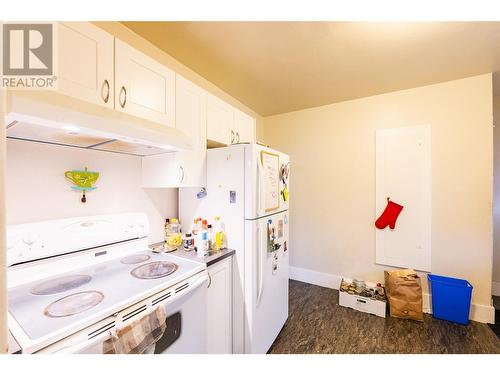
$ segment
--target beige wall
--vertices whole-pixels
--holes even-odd
[[[193,71],[175,59],[129,29],[119,22],[93,22],[94,24],[123,41],[127,43],[178,73],[213,94],[256,119],[256,140],[263,142],[264,137],[263,122],[263,118],[258,114],[219,88],[209,81]]]
[[[500,96],[494,96],[493,101],[493,110],[494,122],[496,125],[494,128],[494,211],[493,209],[494,217],[494,240],[493,263],[493,281],[499,283],[500,283]]]
[[[150,243],[162,241],[164,237],[164,218],[177,216],[177,189],[142,189],[141,184],[141,157],[30,142],[8,139],[7,147],[7,224],[15,224],[36,221],[71,217],[128,212],[145,212],[148,216],[150,227]],[[71,189],[71,185],[64,177],[65,171],[84,167],[100,172],[96,190],[87,194],[87,201],[84,205],[80,201],[80,194]]]
[[[492,75],[488,74],[470,78],[328,105],[265,118],[265,141],[275,148],[291,155],[291,221],[291,266],[344,276],[359,276],[371,281],[382,280],[385,266],[375,264],[375,129],[431,124],[432,134],[432,272],[467,279],[474,285],[473,302],[490,306],[492,271],[492,186],[493,182]]]

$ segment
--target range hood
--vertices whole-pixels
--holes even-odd
[[[164,125],[148,121],[126,114],[51,93],[30,93],[17,92],[9,95],[7,101],[6,130],[7,138],[38,142],[105,151],[145,156],[192,149],[192,140],[180,130]]]

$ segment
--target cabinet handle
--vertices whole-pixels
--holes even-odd
[[[178,167],[180,168],[181,173],[181,177],[180,182],[182,183],[184,179],[185,175],[184,169],[183,166]]]
[[[207,289],[210,288],[212,281],[211,277],[210,272],[208,272],[209,284],[208,282]]]
[[[235,135],[234,131],[232,129],[231,132],[231,144],[232,144],[234,143]]]
[[[123,108],[125,107],[127,98],[127,94],[126,90],[124,86],[122,86],[120,90],[119,101],[120,106]]]
[[[240,136],[238,131],[236,134],[237,138],[236,143],[240,143]]]
[[[101,96],[104,102],[104,103],[108,103],[110,95],[110,86],[108,80],[104,80],[104,81],[101,88]],[[106,92],[106,94],[103,93]]]

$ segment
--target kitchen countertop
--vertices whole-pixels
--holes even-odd
[[[207,267],[208,267],[222,260],[235,254],[235,250],[231,249],[225,249],[218,251],[212,252],[208,255],[204,257],[198,257],[196,251],[192,250],[193,251],[186,251],[182,249],[167,253],[172,255],[181,257],[190,260],[199,262],[206,263]],[[159,243],[156,243],[149,246],[152,249],[163,245],[163,241]]]

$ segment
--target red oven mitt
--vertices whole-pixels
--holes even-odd
[[[403,208],[404,207],[388,199],[387,205],[384,211],[376,221],[375,226],[379,229],[383,229],[389,225],[390,229],[395,229],[395,225],[398,217]]]

